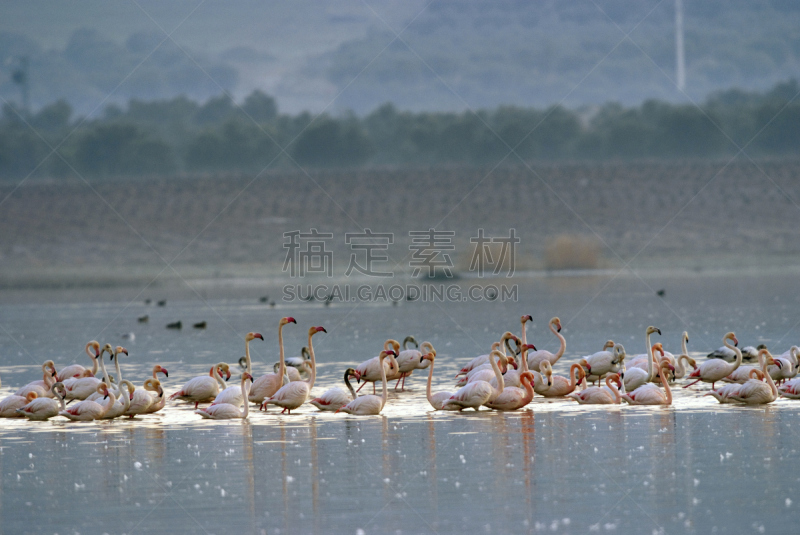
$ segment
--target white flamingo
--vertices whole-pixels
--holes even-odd
[[[396,356],[400,346],[399,342],[389,338],[384,344],[384,351],[392,351],[386,359],[381,359],[378,357],[371,358],[361,363],[355,368],[364,383],[356,390],[357,394],[369,381],[373,386],[373,396],[376,391],[375,383],[380,380],[385,375],[387,379],[396,378],[399,374]],[[382,372],[381,367],[385,368]]]
[[[545,385],[537,392],[545,397],[561,397],[573,392],[578,385],[585,379],[585,373],[581,365],[575,363],[570,366],[569,378],[557,375],[553,375],[552,367],[549,361],[543,359],[540,363],[540,368],[547,378],[547,385]]]
[[[759,358],[762,364],[762,371],[766,379],[766,383],[758,379],[752,378],[740,386],[738,392],[730,396],[731,400],[747,404],[766,404],[771,403],[777,400],[779,396],[779,392],[767,368],[770,365],[774,363],[774,359],[767,349],[763,349],[759,351]]]
[[[402,379],[401,391],[404,391],[405,380],[417,369],[425,369],[430,365],[430,361],[422,359],[422,355],[431,353],[434,349],[430,342],[425,341],[415,349],[407,349],[408,342],[417,343],[413,336],[407,336],[403,342],[403,350],[399,352],[397,357],[398,369],[400,373],[400,378],[395,386],[395,390]]]
[[[731,364],[722,359],[713,359],[705,361],[689,375],[689,379],[697,379],[682,388],[687,388],[700,381],[712,383],[712,389],[715,389],[715,383],[723,379],[734,372],[742,363],[742,352],[735,346],[739,344],[734,332],[728,332],[723,338],[723,345],[734,351],[736,355],[736,360]],[[734,346],[730,346],[728,342],[730,340],[734,342]]]
[[[610,351],[604,350],[582,358],[579,362],[585,370],[586,378],[586,382],[594,382],[600,380],[606,373],[619,373],[623,368],[626,355],[625,349],[621,344],[615,343]]]
[[[0,401],[0,418],[10,418],[21,417],[23,416],[16,411],[38,398],[36,392],[29,392],[24,396],[10,395]]]
[[[149,392],[153,392],[163,396],[163,392],[160,387],[160,380],[149,378],[144,381],[143,388],[138,388],[133,391],[128,410],[124,414],[130,418],[132,418],[137,415],[148,413],[149,409],[157,399]]]
[[[230,374],[229,366],[225,363],[221,362],[211,368],[208,375],[200,376],[194,378],[185,383],[181,389],[170,396],[170,400],[177,399],[188,402],[194,402],[196,409],[199,403],[212,402],[221,389],[225,389],[225,383],[222,379],[222,375],[226,373],[229,378]]]
[[[80,378],[76,378],[72,377],[62,381],[67,391],[66,399],[71,400],[85,400],[91,395],[96,392],[101,380],[93,376],[91,370],[85,370]]]
[[[674,370],[673,366],[667,362],[662,362],[658,368],[658,374],[662,384],[663,390],[651,382],[642,386],[631,392],[622,395],[622,399],[632,405],[671,405],[672,401],[672,394],[666,377],[669,372]]]
[[[243,403],[243,409],[240,410],[238,406],[232,404],[220,403],[221,404],[211,405],[202,409],[196,409],[194,412],[207,419],[247,419],[249,412],[249,403]],[[248,399],[247,384],[247,380],[252,381],[253,377],[249,373],[244,372],[241,377],[241,387],[242,392],[241,399]]]
[[[255,379],[249,390],[248,398],[251,403],[261,404],[265,398],[272,396],[284,384],[285,366],[285,360],[284,345],[282,331],[283,327],[289,323],[297,324],[296,320],[292,317],[285,317],[280,320],[278,328],[279,354],[280,364],[278,373],[268,373]]]
[[[711,390],[702,396],[712,396],[720,403],[732,403],[736,402],[730,397],[738,394],[740,388],[743,385],[735,381],[734,383],[727,384],[716,390]],[[749,370],[748,379],[752,378],[757,379],[763,378],[764,374],[759,370],[752,367],[748,366]],[[743,366],[737,370],[737,374],[743,367]]]
[[[781,396],[790,399],[800,399],[800,378],[797,378],[786,382],[779,387],[778,388]]]
[[[311,371],[308,381],[295,381],[281,387],[274,395],[267,399],[262,403],[262,407],[266,412],[268,405],[273,404],[283,408],[282,414],[286,412],[291,415],[291,410],[295,410],[307,401],[310,392],[314,385],[316,377],[316,367],[315,354],[312,343],[312,337],[319,332],[327,332],[324,327],[319,326],[309,328],[308,335],[308,346],[311,359]]]
[[[356,398],[336,411],[336,413],[343,412],[354,415],[378,415],[383,410],[388,398],[388,394],[386,372],[383,362],[387,357],[396,357],[395,350],[383,350],[379,356],[379,367],[381,375],[382,387],[382,394],[380,397],[375,395],[367,395]]]
[[[562,329],[561,323],[559,317],[553,317],[548,324],[550,331],[559,339],[560,345],[559,350],[555,353],[545,350],[538,350],[528,354],[528,368],[535,370],[540,369],[540,363],[547,360],[551,365],[555,365],[558,360],[563,356],[566,348],[566,340],[560,333]],[[527,343],[524,339],[522,343]]]
[[[112,408],[99,419],[113,419],[123,416],[128,411],[135,387],[131,382],[127,380],[120,381],[119,388],[114,393],[117,398]]]
[[[241,398],[242,390],[239,385],[232,385],[219,392],[212,403],[213,404],[225,403],[237,406],[241,405],[243,403],[243,399]],[[251,364],[249,346],[250,342],[255,339],[261,339],[263,342],[263,337],[260,333],[249,332],[245,337],[245,347],[246,371],[252,374],[251,369]]]
[[[58,415],[59,410],[66,410],[65,400],[66,390],[62,382],[57,382],[51,386],[51,391],[55,399],[40,397],[35,398],[24,406],[15,410],[21,415],[31,420],[43,421]]]
[[[777,357],[773,357],[775,364],[768,367],[768,372],[774,381],[780,383],[793,378],[798,374],[798,353],[800,350],[797,346],[792,346],[788,351]]]
[[[486,403],[486,406],[494,410],[503,411],[511,411],[520,409],[530,403],[534,395],[532,384],[534,377],[533,373],[529,371],[525,371],[520,374],[520,381],[523,388],[513,387],[505,387],[499,395],[492,401]]]
[[[567,397],[575,400],[580,404],[620,404],[622,399],[618,388],[622,388],[622,382],[620,379],[620,374],[613,373],[606,376],[605,380],[606,386],[602,387],[598,386],[589,387],[583,390],[570,393]]]
[[[455,392],[443,407],[444,410],[462,410],[466,408],[471,408],[477,411],[480,406],[492,401],[500,395],[504,387],[504,383],[502,374],[496,360],[504,360],[505,357],[502,352],[495,350],[490,354],[489,362],[495,374],[497,381],[498,387],[494,388],[488,381],[476,381],[468,384]]]
[[[65,379],[73,377],[87,377],[84,373],[87,369],[80,365],[74,364],[65,367],[57,373],[57,381],[63,382]],[[98,366],[97,357],[99,357],[99,352],[100,346],[99,342],[92,340],[86,344],[85,349],[86,354],[91,358],[93,362],[91,372],[93,377],[97,372]]]
[[[56,382],[56,373],[53,361],[49,360],[42,365],[43,376],[42,380],[33,381],[18,389],[13,395],[24,397],[30,392],[36,392],[38,398],[49,398],[53,397],[52,387]]]
[[[435,393],[432,393],[432,378],[435,361],[436,353],[435,350],[422,356],[421,358],[430,362],[428,379],[426,389],[426,398],[433,409],[438,410],[444,410],[444,406],[448,400],[452,397],[453,393],[445,391]],[[457,410],[454,405],[450,410]]]
[[[456,377],[466,374],[473,369],[489,362],[489,358],[490,354],[485,354],[474,358],[463,367],[456,375]],[[492,344],[491,351],[502,349],[507,344],[509,340],[514,340],[517,344],[521,345],[521,340],[507,330],[502,336],[500,342],[496,342]]]
[[[98,391],[109,397],[105,405],[101,405],[95,401],[85,400],[78,403],[66,410],[60,411],[58,414],[74,421],[87,421],[99,419],[112,409],[115,403],[116,399],[114,392],[109,390],[106,384],[101,382],[97,387]]]
[[[357,397],[356,393],[349,381],[350,376],[358,378],[356,371],[352,368],[347,368],[344,373],[344,381],[349,393],[338,387],[333,388],[326,391],[320,396],[309,401],[313,405],[321,411],[336,411]]]
[[[641,369],[640,362],[632,362],[630,368],[625,371],[624,382],[626,391],[633,391],[637,388],[653,380],[654,376],[653,370],[654,350],[658,350],[663,354],[663,349],[660,344],[651,345],[651,334],[656,333],[661,334],[660,329],[649,325],[646,330],[646,349],[645,360],[646,370]]]

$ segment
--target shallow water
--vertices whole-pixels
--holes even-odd
[[[171,403],[160,414],[98,423],[0,421],[0,533],[136,533],[157,532],[376,533],[531,532],[580,533],[625,531],[635,533],[786,532],[800,505],[797,443],[800,433],[799,403],[783,399],[767,407],[722,406],[702,394],[708,387],[676,388],[673,408],[579,406],[570,401],[537,399],[526,410],[513,413],[431,413],[424,396],[425,372],[416,371],[403,393],[392,393],[382,416],[365,418],[319,413],[310,404],[291,415],[253,413],[248,421],[203,421],[185,404]],[[608,337],[623,343],[630,354],[644,352],[644,330],[649,323],[662,328],[664,348],[676,352],[682,330],[690,331],[690,353],[697,358],[720,345],[723,333],[734,329],[743,346],[765,342],[777,355],[798,341],[796,276],[680,276],[519,278],[521,302],[368,304],[323,306],[314,302],[266,307],[249,298],[171,301],[165,307],[109,302],[45,304],[8,303],[0,305],[3,396],[36,377],[41,362],[52,357],[60,367],[73,362],[89,364],[81,348],[91,338],[127,346],[130,356],[121,362],[124,376],[140,385],[156,362],[168,368],[167,394],[220,360],[235,363],[243,353],[243,335],[253,329],[266,337],[251,344],[256,375],[270,371],[277,354],[277,321],[291,314],[299,323],[285,327],[287,354],[297,354],[309,325],[324,325],[330,332],[314,337],[320,373],[315,394],[340,383],[343,369],[375,354],[385,338],[413,334],[437,347],[433,390],[455,390],[451,378],[464,362],[485,350],[506,328],[518,332],[521,313],[535,316],[527,336],[540,348],[556,350],[555,338],[545,329],[551,315],[560,315],[569,345],[556,371],[562,374],[578,357],[599,350]],[[165,323],[183,319],[183,331],[165,330]],[[210,322],[206,331],[186,328],[200,319]],[[656,297],[652,288],[666,288],[665,299]],[[148,325],[135,322],[145,312],[151,316]]]

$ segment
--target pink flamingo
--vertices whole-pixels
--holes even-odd
[[[317,327],[311,327],[308,332],[308,346],[311,359],[311,370],[309,379],[306,381],[295,381],[283,386],[271,397],[263,402],[261,408],[266,411],[268,405],[273,404],[284,408],[281,414],[288,411],[290,415],[292,410],[299,408],[308,398],[310,392],[314,385],[316,377],[316,366],[315,355],[312,343],[312,336],[320,332],[327,332],[324,327],[319,326]]]

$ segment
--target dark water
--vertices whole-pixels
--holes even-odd
[[[585,407],[563,400],[536,399],[526,410],[513,413],[431,413],[423,395],[426,373],[415,372],[405,393],[392,394],[382,417],[354,417],[321,413],[309,405],[290,416],[256,413],[247,421],[205,422],[183,404],[169,404],[161,414],[99,423],[0,421],[0,533],[146,533],[150,532],[247,533],[607,533],[731,533],[788,532],[800,504],[798,403],[784,399],[765,407],[721,406],[698,390],[676,388],[673,408]],[[551,315],[560,315],[569,345],[556,371],[561,373],[580,356],[597,351],[608,338],[624,343],[629,353],[644,352],[644,330],[649,323],[662,328],[665,350],[677,351],[682,330],[690,332],[690,350],[696,358],[721,345],[722,334],[733,329],[744,346],[764,342],[777,354],[799,341],[795,275],[681,276],[637,278],[579,277],[519,279],[521,302],[375,304],[323,306],[311,302],[270,308],[251,298],[171,301],[164,308],[134,303],[5,304],[0,307],[3,396],[36,377],[41,362],[51,357],[61,366],[74,362],[89,364],[81,349],[89,338],[126,346],[131,354],[123,363],[124,376],[140,385],[156,362],[168,367],[167,394],[220,360],[234,363],[243,353],[243,336],[249,330],[261,331],[267,341],[252,342],[255,375],[268,372],[277,354],[277,322],[282,315],[296,316],[299,325],[285,327],[287,354],[297,354],[309,325],[324,325],[330,333],[315,337],[320,373],[315,394],[338,384],[343,368],[374,355],[385,338],[413,334],[438,348],[433,390],[455,390],[450,379],[463,362],[485,351],[504,329],[518,331],[522,312],[535,316],[528,337],[541,348],[555,350],[557,344],[545,326]],[[165,323],[182,318],[185,328],[179,332],[164,329]],[[210,322],[203,332],[185,327],[200,319]],[[665,298],[656,297],[651,288],[666,288]],[[135,322],[144,313],[151,314],[148,325]],[[119,336],[132,331],[134,340]]]

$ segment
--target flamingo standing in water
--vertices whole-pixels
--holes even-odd
[[[241,387],[237,385],[235,386],[230,386],[222,390],[215,398],[212,404],[226,403],[238,406],[243,403],[243,399],[241,398],[242,392]],[[249,347],[249,343],[255,339],[261,339],[263,342],[263,336],[259,333],[249,332],[245,337],[245,371],[251,374],[251,364]],[[153,378],[156,378],[154,370]]]
[[[341,412],[356,415],[379,415],[387,401],[388,397],[386,370],[382,362],[388,357],[396,357],[395,350],[383,350],[379,356],[379,367],[381,375],[382,385],[382,394],[380,397],[375,395],[367,395],[356,398],[336,411],[336,413]]]
[[[336,411],[357,397],[356,393],[349,381],[350,377],[360,378],[357,373],[353,368],[347,368],[344,373],[344,382],[349,392],[349,394],[340,388],[336,387],[328,390],[320,396],[309,401],[313,405],[321,411]]]
[[[65,367],[57,373],[56,380],[62,383],[66,378],[76,377],[89,377],[83,373],[88,370],[80,365],[74,364]],[[90,358],[92,359],[93,363],[91,371],[91,376],[93,376],[97,373],[98,365],[97,358],[101,355],[99,354],[100,346],[99,342],[92,340],[86,344],[85,351]]]
[[[230,375],[229,365],[221,362],[211,368],[208,375],[195,377],[187,382],[181,389],[170,396],[169,400],[178,399],[185,401],[195,403],[195,410],[200,402],[212,402],[221,389],[225,389],[225,383],[222,379],[222,374],[227,374],[228,379]]]
[[[489,362],[489,358],[490,354],[485,354],[474,358],[457,373],[456,377],[466,374],[478,367]],[[504,346],[508,347],[507,344],[509,340],[514,340],[516,344],[521,345],[521,340],[514,335],[510,331],[506,331],[502,336],[500,342],[496,342],[492,344],[491,351],[503,349]]]
[[[633,391],[637,388],[653,380],[654,376],[653,369],[654,351],[659,350],[663,356],[664,352],[660,343],[652,345],[650,335],[654,333],[661,335],[660,329],[649,325],[646,330],[646,351],[645,358],[646,362],[642,362],[638,357],[634,358],[629,369],[625,371],[624,382],[626,391]],[[646,370],[642,369],[641,364],[646,364]]]
[[[672,394],[666,377],[669,372],[674,370],[673,366],[667,362],[662,362],[658,368],[658,373],[663,387],[663,391],[653,383],[649,383],[638,388],[632,392],[628,393],[622,395],[622,399],[632,405],[671,405],[672,401]]]
[[[71,377],[62,381],[67,391],[66,399],[71,400],[85,400],[94,393],[98,391],[98,386],[102,381],[93,376],[91,370],[84,370],[82,376],[78,378]]]
[[[800,350],[797,346],[793,346],[788,351],[777,357],[773,357],[775,364],[768,367],[768,372],[773,380],[779,384],[795,377],[798,372],[798,354]]]
[[[132,418],[137,415],[142,414],[146,414],[154,403],[156,398],[149,392],[155,392],[159,397],[163,396],[163,391],[161,388],[160,380],[149,378],[144,381],[143,388],[133,390],[129,408],[124,414]]]
[[[594,382],[600,380],[606,373],[617,373],[623,369],[626,354],[625,349],[622,345],[617,343],[609,350],[604,350],[582,358],[579,362],[584,369],[586,374],[586,382]],[[609,346],[607,341],[606,346]]]
[[[378,357],[374,357],[363,362],[355,368],[364,383],[355,392],[359,392],[367,382],[373,383],[373,396],[376,391],[375,383],[380,380],[385,375],[387,379],[396,378],[399,373],[398,368],[398,363],[396,359],[397,352],[399,351],[400,345],[396,340],[388,339],[384,344],[384,351],[391,351],[387,360],[382,360]],[[381,367],[388,368],[383,371],[380,370]]]
[[[580,391],[569,393],[567,397],[575,400],[580,404],[620,404],[622,399],[618,388],[622,388],[622,382],[619,374],[615,373],[605,376],[606,387],[593,386]]]
[[[496,388],[486,381],[478,381],[472,382],[461,388],[452,396],[443,407],[443,410],[462,410],[466,408],[472,408],[477,411],[480,406],[492,401],[500,395],[504,388],[504,382],[502,374],[496,360],[505,361],[506,357],[502,352],[495,350],[490,355],[489,362],[495,374],[497,381],[498,387]]]
[[[560,334],[562,327],[559,317],[553,317],[549,323],[549,330],[559,339],[560,345],[559,349],[555,354],[545,350],[538,350],[528,354],[528,368],[535,370],[540,369],[541,362],[546,361],[553,365],[563,356],[566,348],[566,341],[563,335]],[[522,343],[527,343],[524,339]]]
[[[47,360],[42,366],[43,377],[42,380],[33,381],[18,389],[14,394],[21,397],[25,397],[30,392],[36,392],[38,398],[49,398],[53,396],[52,387],[56,382],[55,378],[57,374],[52,360]]]
[[[241,410],[236,405],[225,403],[214,404],[202,409],[195,409],[194,412],[207,419],[247,419],[249,412],[249,404],[245,401]],[[252,381],[254,377],[245,371],[241,377],[241,388],[242,392],[241,399],[243,400],[248,399],[247,384],[247,380]]]
[[[520,409],[530,403],[533,398],[534,394],[532,383],[534,379],[533,373],[529,371],[525,371],[520,374],[520,381],[524,388],[510,387],[505,387],[499,395],[492,401],[486,403],[486,406],[493,410],[504,411],[511,411]]]
[[[113,407],[103,415],[101,419],[113,419],[124,415],[129,409],[131,400],[135,387],[131,382],[127,380],[120,381],[119,388],[114,392],[116,397],[118,396]]]
[[[429,353],[422,356],[421,358],[430,362],[428,379],[426,389],[426,398],[433,409],[438,410],[444,410],[444,406],[446,403],[453,395],[451,392],[443,391],[432,394],[432,378],[436,354],[435,349]],[[453,406],[450,410],[457,410]]]
[[[774,359],[767,349],[761,349],[758,357],[761,362],[763,375],[765,376],[766,383],[758,379],[752,378],[745,383],[741,385],[737,392],[729,397],[731,400],[747,404],[765,404],[774,402],[779,396],[779,392],[768,370],[768,366],[775,363]]]
[[[267,398],[275,394],[284,383],[285,367],[285,360],[284,345],[282,331],[283,327],[289,323],[297,323],[293,317],[285,317],[280,320],[278,328],[279,353],[280,363],[278,373],[268,373],[255,379],[249,391],[248,398],[250,402],[260,404]]]
[[[582,367],[578,364],[572,364],[570,368],[569,379],[559,375],[554,376],[550,362],[546,360],[542,360],[540,365],[543,374],[547,376],[549,386],[542,388],[538,393],[546,397],[558,397],[565,396],[573,392],[576,388],[585,378],[585,374]]]
[[[720,403],[735,403],[731,396],[737,395],[742,384],[735,382],[733,383],[724,385],[724,386],[716,390],[711,390],[702,396],[712,396]],[[762,379],[764,375],[761,371],[752,367],[750,367],[748,379],[752,378],[755,379]],[[736,374],[738,374],[742,367],[740,367]]]
[[[308,346],[311,359],[311,370],[309,379],[306,381],[295,381],[283,386],[272,396],[264,401],[261,408],[266,411],[269,404],[277,405],[284,408],[281,414],[288,411],[290,415],[292,410],[297,409],[307,400],[316,378],[316,367],[315,354],[312,343],[312,336],[320,332],[327,332],[324,327],[319,326],[309,328],[308,335]]]
[[[407,349],[408,342],[417,343],[413,336],[407,336],[403,342],[403,351],[399,352],[397,358],[398,368],[401,378],[395,386],[395,391],[402,378],[401,391],[404,391],[405,379],[411,375],[415,369],[425,369],[430,365],[430,361],[422,359],[423,354],[433,353],[434,349],[430,342],[425,341],[415,349]]]
[[[31,420],[35,420],[42,421],[58,415],[59,410],[66,410],[65,400],[66,390],[62,382],[57,382],[51,386],[51,391],[54,397],[59,400],[42,397],[37,397],[22,407],[16,410],[19,414]]]
[[[9,395],[0,402],[0,418],[8,418],[21,417],[23,416],[16,411],[38,398],[36,392],[28,392],[25,396]]]
[[[736,355],[736,360],[731,364],[722,359],[713,359],[705,361],[689,375],[689,379],[697,379],[694,381],[682,387],[686,388],[701,381],[711,383],[713,391],[716,382],[721,380],[728,376],[737,370],[742,363],[742,352],[737,348],[738,340],[733,332],[729,332],[723,338],[723,342],[724,346],[734,351]],[[734,345],[729,345],[728,340],[733,341]]]
[[[74,421],[87,421],[99,419],[101,418],[112,409],[115,403],[116,399],[114,392],[109,390],[107,384],[100,382],[97,387],[97,391],[108,397],[106,404],[102,405],[95,401],[87,400],[82,401],[65,410],[59,412],[60,415]]]

